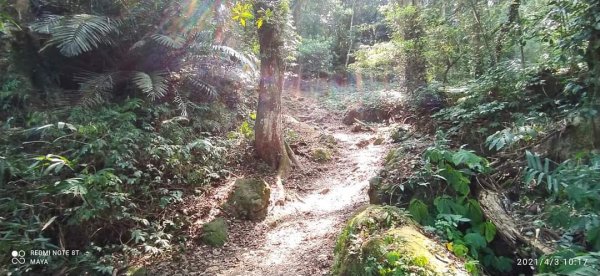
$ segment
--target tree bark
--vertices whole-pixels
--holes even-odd
[[[277,15],[269,20],[265,20],[263,26],[258,31],[261,64],[260,69],[259,97],[256,123],[255,128],[255,146],[257,154],[261,159],[274,168],[278,169],[279,175],[284,176],[291,170],[291,161],[286,150],[283,138],[282,131],[281,96],[283,88],[283,73],[284,63],[282,55],[282,50],[283,46],[282,35],[284,24],[283,19],[285,16],[278,15],[283,11],[278,10],[279,1],[275,0],[272,1],[266,0],[257,2],[256,11],[271,9]]]

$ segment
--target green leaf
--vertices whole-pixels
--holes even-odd
[[[461,172],[447,165],[443,170],[439,172],[439,175],[443,177],[450,186],[457,192],[462,195],[467,195],[470,191],[470,186],[469,188],[470,183],[469,179]]]
[[[430,217],[427,205],[423,202],[422,201],[417,199],[412,199],[409,205],[409,211],[413,218],[418,222],[422,224],[427,224],[427,223],[430,219]]]
[[[477,225],[483,221],[483,213],[481,209],[480,205],[477,201],[473,199],[469,199],[467,202],[466,207],[466,212],[465,216],[469,218],[472,221],[473,225]]]
[[[485,238],[488,243],[492,241],[495,237],[496,233],[497,230],[495,226],[491,221],[488,221],[481,224],[480,229],[481,233],[485,236]]]
[[[466,165],[470,169],[480,172],[484,172],[487,168],[488,162],[483,158],[473,153],[473,152],[462,149],[452,155],[452,161],[455,166]]]
[[[454,203],[450,197],[446,196],[440,196],[442,197],[437,197],[434,201],[434,205],[439,213],[442,214],[453,214],[453,207]]]
[[[465,245],[461,244],[453,244],[452,247],[452,251],[456,256],[460,257],[464,257],[468,254],[469,250]]]
[[[467,245],[469,246],[472,256],[476,258],[478,257],[477,254],[478,250],[479,250],[486,247],[487,245],[486,239],[480,234],[478,233],[469,233],[464,236],[464,240]]]

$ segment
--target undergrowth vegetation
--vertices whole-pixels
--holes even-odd
[[[116,265],[114,252],[121,257],[160,253],[185,240],[176,233],[190,223],[183,217],[167,217],[164,209],[181,201],[184,195],[202,190],[209,183],[226,175],[224,159],[227,143],[204,134],[201,124],[186,121],[160,120],[172,113],[167,105],[149,106],[138,99],[131,99],[121,104],[109,105],[97,109],[75,108],[61,122],[50,116],[25,128],[16,128],[2,123],[0,171],[1,194],[5,195],[0,201],[2,240],[0,247],[4,253],[15,248],[26,251],[43,249],[80,248],[85,253],[75,258],[48,256],[48,265],[39,267],[32,265],[19,266],[16,272],[65,270],[71,273],[112,273]]]

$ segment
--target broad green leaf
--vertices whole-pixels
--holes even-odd
[[[496,228],[494,224],[492,222],[488,221],[481,224],[480,229],[485,238],[488,243],[492,241],[495,237],[496,233]]]

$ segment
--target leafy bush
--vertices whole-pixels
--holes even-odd
[[[331,50],[332,48],[332,40],[330,39],[320,37],[318,38],[303,38],[298,48],[298,62],[302,72],[312,77],[318,76],[321,72],[330,72],[332,69],[333,55]]]
[[[528,167],[525,176],[525,182],[530,188],[543,187],[545,191],[551,195],[547,200],[548,206],[553,206],[546,213],[549,224],[564,233],[562,241],[564,246],[596,251],[600,250],[600,156],[596,154],[578,156],[577,158],[557,164],[547,158],[543,158],[533,153],[527,151],[526,156]],[[585,236],[584,240],[578,242],[574,241],[573,237],[581,234]],[[560,202],[560,206],[555,205]]]

